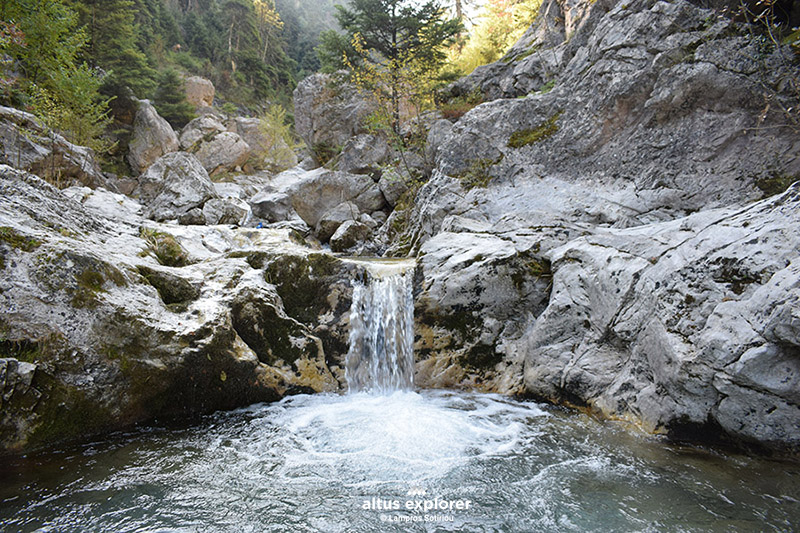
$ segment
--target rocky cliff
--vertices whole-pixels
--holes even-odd
[[[417,314],[418,383],[424,386],[471,387],[530,396],[583,407],[607,417],[627,419],[648,430],[681,438],[736,441],[777,449],[800,451],[798,300],[798,187],[775,197],[800,177],[799,78],[794,54],[716,12],[681,1],[598,2],[545,2],[537,23],[502,61],[482,68],[448,88],[450,99],[479,94],[484,101],[451,126],[445,123],[428,137],[437,156],[432,177],[419,191],[409,209],[392,213],[393,231],[386,231],[391,254],[418,254],[421,272]]]

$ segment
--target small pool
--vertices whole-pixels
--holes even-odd
[[[493,395],[428,390],[380,395],[299,395],[274,403],[213,415],[193,427],[147,429],[75,448],[0,462],[0,521],[3,531],[224,532],[320,532],[427,531],[509,532],[620,531],[791,531],[800,524],[800,465],[672,445],[587,416]]]

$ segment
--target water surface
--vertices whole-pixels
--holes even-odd
[[[294,396],[277,403],[212,415],[195,427],[149,429],[58,452],[0,462],[0,522],[6,531],[232,532],[293,531],[356,532],[379,531],[791,531],[800,521],[800,465],[671,445],[581,415],[493,395],[431,391],[400,391],[384,396],[367,394]],[[453,508],[423,510],[426,501],[434,505],[441,500]]]

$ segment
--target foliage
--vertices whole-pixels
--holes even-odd
[[[169,122],[173,127],[178,128],[182,127],[194,118],[194,110],[190,103],[187,101],[184,89],[184,83],[179,73],[172,69],[164,70],[159,79],[158,88],[155,94],[153,103],[159,114]]]
[[[98,90],[102,82],[99,73],[78,59],[87,43],[87,35],[78,25],[78,15],[61,0],[20,0],[0,3],[0,12],[3,22],[3,37],[0,44],[21,75],[17,80],[8,81],[2,103],[26,108],[36,114],[48,126],[59,131],[71,142],[87,145],[101,152],[110,148],[110,143],[103,140],[101,136],[109,122],[108,114],[108,100],[101,97]]]
[[[429,80],[439,72],[445,58],[445,47],[462,29],[461,23],[454,19],[448,20],[444,9],[434,0],[419,4],[404,0],[351,0],[350,7],[337,6],[336,20],[350,39],[352,52],[343,56],[344,64],[350,69],[359,88],[372,94],[378,100],[381,109],[388,107],[390,128],[397,134],[400,124],[401,100],[409,102],[419,111],[423,94],[429,90]]]
[[[473,91],[466,95],[453,98],[444,103],[439,106],[439,110],[445,119],[452,120],[458,120],[469,111],[478,105],[483,102],[483,96],[479,88],[476,87]]]
[[[505,54],[508,50],[522,35],[532,23],[538,13],[542,0],[488,0],[484,6],[479,16],[479,22],[471,29],[467,41],[450,48],[448,55],[449,68],[464,75],[473,71],[476,67],[496,61]]]
[[[335,30],[329,30],[319,34],[319,44],[315,48],[316,56],[322,72],[331,73],[346,68],[344,58],[349,57],[354,57],[355,52],[349,39]]]
[[[291,127],[287,122],[285,109],[278,105],[271,105],[263,112],[259,119],[259,129],[265,140],[265,145],[260,157],[270,162],[268,166],[269,170],[276,172],[284,170],[290,165],[284,163],[293,159],[295,149],[299,147],[292,134]]]
[[[276,0],[276,7],[284,23],[283,34],[286,45],[287,54],[294,60],[296,67],[295,78],[301,79],[320,69],[320,62],[317,57],[315,48],[321,40],[321,34],[336,27],[334,4],[339,0],[321,0],[298,2],[294,0]],[[337,59],[341,59],[340,53]]]
[[[105,93],[114,95],[121,94],[123,87],[130,87],[135,93],[146,94],[154,88],[155,71],[149,66],[146,55],[138,48],[137,41],[139,30],[135,21],[136,15],[136,3],[132,0],[71,0],[71,4],[79,16],[80,25],[85,28],[88,39],[87,45],[82,54],[90,65],[102,68],[107,72],[104,82]]]

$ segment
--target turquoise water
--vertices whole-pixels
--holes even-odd
[[[212,415],[193,427],[148,429],[73,448],[25,458],[0,461],[0,517],[3,531],[223,532],[512,531],[792,531],[800,522],[800,465],[673,445],[580,415],[498,396],[423,390],[375,397],[367,394],[295,396],[278,403]]]

